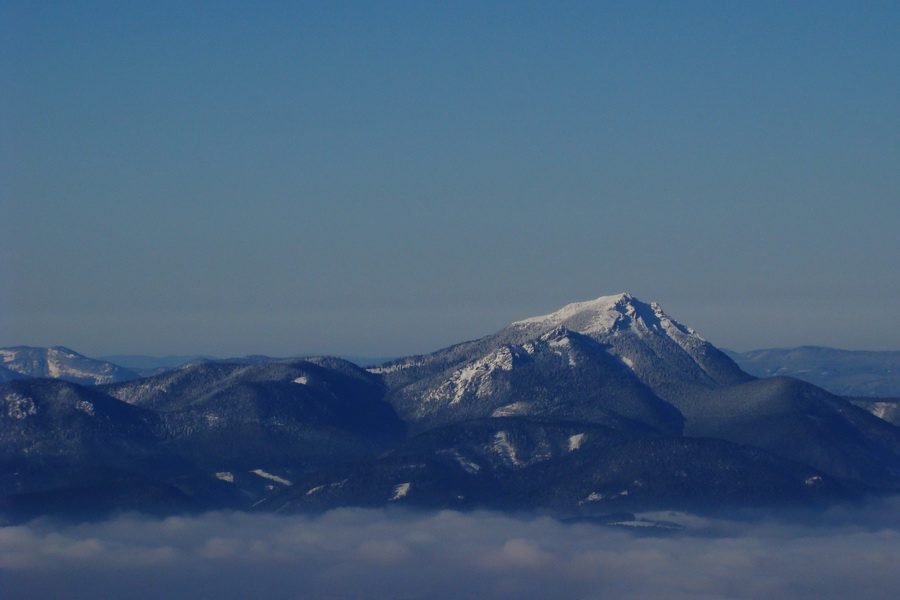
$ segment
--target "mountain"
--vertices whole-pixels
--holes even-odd
[[[432,354],[397,360],[369,370],[383,375],[390,388],[400,388],[444,372],[455,376],[459,383],[447,386],[459,392],[483,384],[504,368],[502,361],[489,364],[469,375],[467,367],[475,367],[472,360],[481,360],[492,353],[514,351],[517,357],[533,354],[536,348],[563,357],[571,372],[578,371],[580,348],[572,349],[570,343],[576,337],[583,341],[581,347],[593,342],[594,355],[605,355],[605,370],[611,375],[617,370],[638,379],[663,399],[689,395],[697,390],[744,382],[753,379],[724,354],[692,330],[682,325],[664,313],[657,303],[645,304],[628,293],[568,305],[551,314],[519,321],[491,336],[445,349]]]
[[[321,460],[356,457],[384,449],[404,436],[406,428],[383,398],[385,390],[375,377],[353,364],[336,358],[313,358],[305,360],[292,359],[251,364],[208,362],[193,364],[149,378],[99,387],[111,396],[129,404],[151,410],[160,416],[179,448],[198,456],[212,467],[216,461],[230,461],[246,469],[262,460],[270,465],[315,457]]]
[[[113,399],[95,389],[60,380],[44,379],[23,379],[2,384],[3,397],[3,426],[0,430],[0,452],[4,457],[16,452],[23,455],[70,456],[77,454],[88,460],[116,458],[131,454],[130,449],[147,454],[152,453],[151,444],[160,423],[155,413]]]
[[[384,376],[390,391],[387,398],[415,433],[466,419],[521,415],[583,421],[602,424],[649,425],[671,433],[679,433],[683,424],[681,416],[674,407],[658,398],[620,359],[609,354],[603,346],[587,336],[560,327],[514,344],[506,333],[451,348],[434,354],[370,369],[374,373]],[[422,376],[401,386],[396,383],[410,376],[408,364]]]
[[[153,412],[125,404],[88,387],[61,380],[45,379],[24,379],[0,384],[0,513],[20,520],[60,511],[70,515],[93,515],[98,508],[152,512],[164,507],[183,509],[192,504],[189,498],[175,486],[159,481],[160,476],[174,479],[177,474],[195,476],[180,460],[157,445],[161,422]]]
[[[615,417],[647,423],[670,433],[681,432],[683,418],[673,402],[694,392],[753,380],[732,361],[693,331],[667,316],[657,304],[645,304],[627,293],[569,305],[552,314],[519,321],[493,335],[426,355],[396,360],[369,370],[380,375],[391,390],[387,398],[416,431],[466,418],[513,415],[589,419],[599,422]]]
[[[67,348],[59,346],[44,348],[17,346],[16,347],[0,348],[0,359],[4,368],[27,377],[52,378],[88,385],[92,385],[137,379],[139,374],[109,362],[89,358]],[[0,381],[6,380],[0,372]]]
[[[405,427],[382,397],[386,391],[372,375],[341,359],[320,358],[257,364],[202,363],[154,377],[115,384],[87,387],[61,380],[34,378],[0,383],[0,513],[12,522],[45,514],[97,517],[116,509],[163,513],[222,508],[245,509],[301,475],[335,461],[362,460],[385,450],[404,438]]]
[[[659,305],[622,294],[571,304],[550,314],[514,322],[492,335],[426,354],[394,360],[366,369],[339,358],[278,359],[250,356],[230,362],[199,360],[151,377],[89,386],[51,379],[23,379],[0,383],[0,514],[13,522],[44,514],[93,515],[129,509],[168,514],[189,510],[319,511],[342,506],[493,509],[592,517],[613,512],[668,508],[712,510],[743,506],[810,505],[900,489],[900,428],[886,420],[894,406],[862,407],[804,381],[788,377],[757,379],[691,329],[668,316]]]
[[[634,373],[662,396],[676,395],[686,388],[719,386],[743,382],[752,379],[723,353],[701,337],[692,329],[682,325],[666,314],[657,303],[645,303],[626,293],[570,304],[551,314],[527,319],[513,323],[507,330],[529,338],[558,326],[584,334],[609,347],[610,353],[620,357]]]
[[[758,350],[740,353],[727,351],[728,355],[746,371],[758,377],[789,376],[807,381],[838,395],[852,397],[900,398],[900,351],[852,351],[813,346]]]
[[[760,448],[789,459],[805,463],[842,480],[882,489],[900,490],[900,429],[844,399],[806,382],[786,377],[752,381],[732,386],[708,390],[680,406],[687,421],[684,434],[694,437],[711,437]]]
[[[613,417],[647,423],[670,433],[679,433],[684,420],[669,400],[696,389],[752,380],[728,358],[694,332],[665,315],[659,306],[645,304],[626,293],[590,301],[572,304],[552,314],[519,321],[493,335],[447,348],[432,354],[396,360],[369,370],[380,375],[391,390],[387,398],[415,431],[449,423],[460,418],[519,415],[593,420],[602,423]]]
[[[414,434],[468,419],[514,415],[527,417],[577,420],[629,430],[629,423],[649,426],[662,434],[715,438],[763,450],[785,459],[800,462],[851,484],[894,489],[900,488],[900,430],[843,399],[795,379],[758,380],[740,369],[726,354],[666,314],[657,303],[646,304],[626,293],[568,305],[553,313],[516,322],[493,335],[426,355],[402,359],[369,369],[382,377],[389,389],[387,397]]]

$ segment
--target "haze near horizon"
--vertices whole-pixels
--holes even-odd
[[[837,3],[474,3],[396,2],[249,6],[238,2],[49,5],[1,0],[0,7],[0,270],[0,345],[66,346],[88,355],[136,354],[285,355],[304,353],[387,356],[421,353],[491,333],[516,320],[551,312],[566,304],[627,291],[646,302],[658,301],[667,313],[720,347],[738,350],[805,345],[896,351],[900,201],[900,5],[888,2]]]

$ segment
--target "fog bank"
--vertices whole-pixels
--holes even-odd
[[[900,596],[900,502],[894,499],[875,503],[863,512],[835,509],[815,522],[796,523],[786,517],[726,520],[673,515],[688,526],[680,533],[641,533],[581,523],[566,524],[547,518],[523,519],[491,513],[400,513],[357,509],[335,510],[319,517],[215,513],[197,517],[173,517],[160,520],[129,515],[101,523],[61,526],[39,521],[23,526],[0,528],[0,583],[6,599],[184,598],[357,599],[609,599],[652,598],[687,599],[736,598],[779,600],[846,598],[892,599]]]

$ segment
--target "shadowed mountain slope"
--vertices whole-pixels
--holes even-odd
[[[382,506],[387,505],[465,509],[544,510],[559,514],[593,514],[626,509],[672,507],[692,509],[760,504],[803,504],[852,497],[852,493],[820,471],[752,448],[717,440],[662,436],[651,430],[623,431],[594,424],[513,417],[503,417],[467,421],[428,431],[409,440],[381,458],[363,463],[339,464],[297,480],[293,486],[268,499],[260,508],[285,512],[324,510],[338,506]]]

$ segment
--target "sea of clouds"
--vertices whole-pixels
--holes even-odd
[[[129,598],[210,599],[456,599],[631,599],[635,598],[698,599],[897,599],[900,592],[900,499],[885,499],[864,508],[838,508],[816,515],[739,515],[732,520],[660,513],[652,517],[679,520],[687,526],[682,531],[624,530],[585,523],[564,523],[545,517],[516,517],[493,513],[419,513],[350,509],[335,510],[317,517],[224,513],[154,519],[129,514],[105,522],[62,525],[39,520],[25,525],[0,528],[0,587],[4,600]]]

